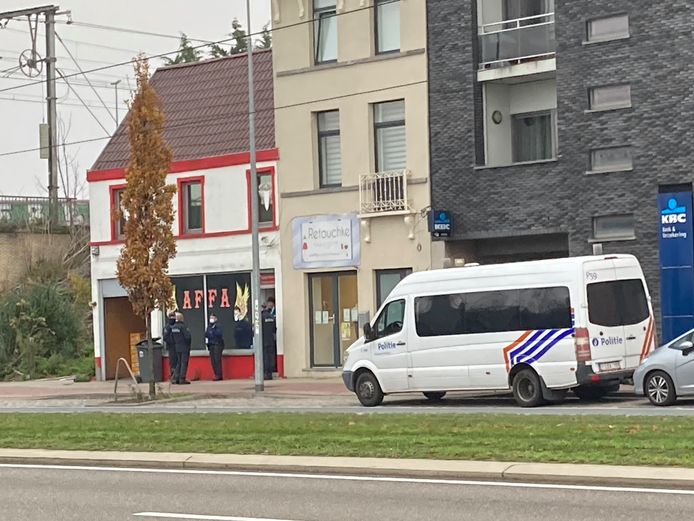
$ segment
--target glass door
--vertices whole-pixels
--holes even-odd
[[[310,305],[311,367],[341,367],[344,352],[358,337],[358,310],[357,277],[354,272],[340,273],[316,274],[309,275]]]

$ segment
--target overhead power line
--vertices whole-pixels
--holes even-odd
[[[137,57],[129,60],[84,71],[85,74],[88,74],[119,67],[130,65],[136,62]],[[227,38],[190,47],[191,49],[196,50],[220,44],[229,43],[237,39],[233,37]],[[275,32],[314,23],[318,18],[309,18],[309,19],[280,27],[272,30]],[[333,17],[340,17],[365,11],[374,9],[376,4],[334,14]],[[180,48],[175,50],[147,56],[148,59],[153,59],[162,58],[178,54]],[[32,84],[11,87],[0,89],[0,93],[23,88],[31,85]],[[255,36],[261,36],[265,33],[263,31],[247,34],[245,38],[251,38]],[[381,5],[397,2],[401,0],[387,0],[378,3]],[[80,72],[71,74],[65,76],[69,78],[83,74]]]
[[[80,27],[117,32],[123,33],[170,39],[180,40],[181,35],[173,35],[139,30],[84,22],[74,21],[65,21],[61,20],[58,23]],[[186,35],[187,39],[191,42],[198,42],[208,45],[214,43],[214,42],[202,39],[189,37]]]
[[[256,114],[293,108],[342,99],[387,91],[419,85],[428,84],[428,79],[403,84],[391,85],[386,87],[337,96],[333,96],[324,98],[275,107],[267,109],[257,109]],[[248,116],[248,111],[238,111],[237,112],[204,118],[191,117],[186,119],[195,120],[190,123],[181,123],[173,125],[164,125],[163,130],[171,130],[183,128],[194,128],[208,125],[211,122],[232,117],[237,117]],[[65,146],[70,146],[108,140],[115,136],[110,134],[107,136],[82,140],[65,143]],[[0,157],[4,157],[39,151],[41,148],[30,148],[10,152],[0,153]],[[222,143],[227,141],[226,137],[223,141],[208,142],[210,145]]]

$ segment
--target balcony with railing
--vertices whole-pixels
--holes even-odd
[[[0,196],[0,227],[28,229],[47,226],[49,219],[49,199],[44,197]],[[73,199],[58,199],[58,226],[84,226],[89,224],[89,202]]]
[[[408,183],[410,175],[409,170],[399,170],[395,171],[383,172],[365,174],[360,176],[359,192],[360,200],[360,217],[365,218],[382,216],[403,215],[410,214],[412,210],[408,195]]]
[[[480,50],[479,69],[487,69],[498,68],[521,63],[546,59],[554,57],[556,48],[555,31],[555,19],[553,11],[543,14],[514,19],[488,23],[480,27],[479,36],[479,44]]]

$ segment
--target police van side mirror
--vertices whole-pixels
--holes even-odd
[[[373,330],[370,324],[368,322],[364,324],[363,328],[365,340],[368,342],[373,340]]]

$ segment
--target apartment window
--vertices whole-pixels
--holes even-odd
[[[259,226],[265,228],[274,226],[274,217],[275,213],[274,204],[274,190],[273,175],[271,171],[257,173],[258,183],[259,204],[258,205],[258,218]]]
[[[389,102],[374,104],[374,111],[375,140],[376,148],[376,171],[383,172],[401,170],[406,169],[406,141],[405,118],[405,100],[398,100]]]
[[[631,107],[631,90],[630,85],[626,84],[616,85],[594,87],[589,89],[589,101],[591,110],[607,110]]]
[[[597,216],[593,218],[593,237],[597,240],[610,240],[632,238],[635,236],[635,227],[633,214],[622,214],[620,215],[613,215]]]
[[[375,0],[376,52],[380,54],[382,53],[395,52],[400,50],[400,0]]]
[[[502,5],[503,7],[503,20],[513,20],[521,18],[526,18],[545,14],[553,11],[554,5],[554,0],[504,0]],[[530,25],[538,22],[533,20],[526,20],[522,25]]]
[[[117,209],[121,210],[122,216],[119,220],[114,217],[116,215],[112,216],[113,222],[113,239],[118,240],[124,239],[125,235],[126,216],[125,215],[122,201],[125,188],[119,188],[112,191],[112,213]]]
[[[322,112],[317,114],[318,133],[319,165],[320,183],[321,187],[330,186],[339,186],[342,182],[341,159],[341,148],[339,122],[339,111],[334,111]]]
[[[622,147],[616,147],[591,150],[590,161],[591,172],[606,172],[631,170],[633,167],[633,160],[631,147],[626,146]]]
[[[589,42],[600,41],[605,41],[629,37],[629,17],[625,14],[620,14],[591,20],[587,22],[587,39]]]
[[[315,62],[320,63],[331,62],[337,60],[337,50],[338,44],[337,31],[336,4],[335,0],[314,0],[313,8],[314,20]]]
[[[512,153],[514,162],[524,162],[544,160],[550,159],[554,157],[553,132],[553,117],[551,112],[544,112],[540,113],[518,114],[512,116]]]
[[[204,209],[202,180],[188,181],[181,183],[179,187],[182,197],[182,233],[187,234],[202,233],[204,230],[203,221]]]

